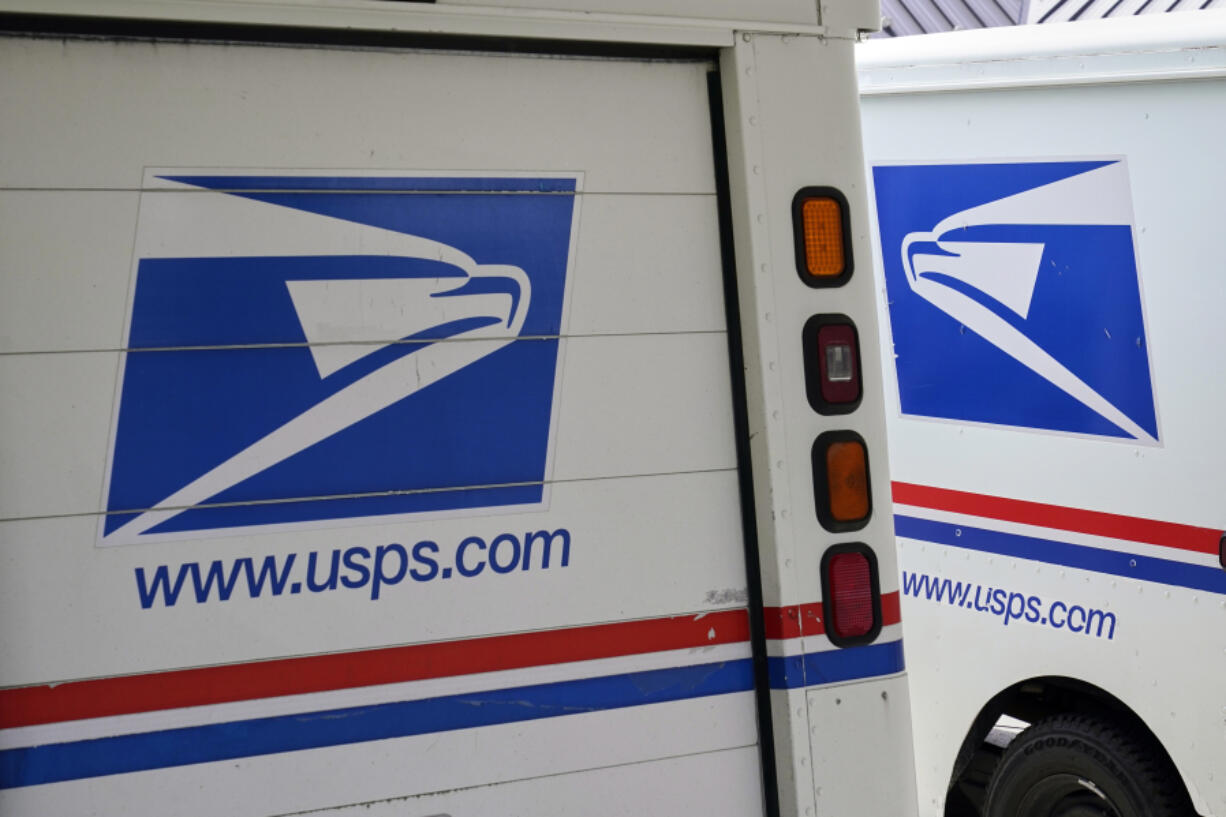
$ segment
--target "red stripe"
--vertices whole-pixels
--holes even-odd
[[[896,503],[1063,530],[1161,546],[1200,553],[1217,554],[1222,531],[1181,524],[951,490],[898,482],[893,482],[893,498]]]
[[[764,611],[765,632],[768,639],[785,639],[824,634],[825,630],[822,618],[822,602],[782,607],[767,607]],[[899,596],[899,591],[881,595],[882,626],[887,626],[899,623],[901,619]]]
[[[883,626],[888,626],[894,624],[900,623],[901,619],[900,600],[900,593],[897,591],[891,593],[883,594],[881,598],[881,606],[882,622]]]
[[[5,728],[358,687],[746,641],[749,637],[746,611],[741,609],[708,614],[617,623],[345,653],[247,663],[0,690],[0,728]]]
[[[824,624],[822,618],[822,604],[818,602],[808,604],[783,607],[767,607],[764,611],[765,636],[770,639],[783,639],[800,637],[802,635],[819,635],[824,633]]]

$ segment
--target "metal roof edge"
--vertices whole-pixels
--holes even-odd
[[[624,43],[639,43],[714,48],[731,46],[737,33],[816,36],[838,39],[857,39],[857,32],[836,30],[824,25],[586,12],[531,8],[507,8],[421,3],[396,3],[383,0],[0,0],[0,13],[45,17],[108,18],[195,24],[226,24],[256,26],[277,26],[364,31]]]
[[[1148,81],[1226,75],[1226,11],[1211,10],[1052,24],[996,28],[867,41],[856,46],[861,95],[991,88]]]

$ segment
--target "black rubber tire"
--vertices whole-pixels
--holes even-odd
[[[988,784],[983,817],[1186,817],[1190,813],[1183,786],[1170,762],[1146,739],[1106,720],[1084,715],[1068,714],[1045,718],[1023,731],[1008,748]]]

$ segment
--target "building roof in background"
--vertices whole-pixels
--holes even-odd
[[[883,19],[882,32],[875,36],[900,36],[1019,24],[1022,20],[1024,0],[880,0]]]
[[[1212,9],[1226,9],[1226,0],[881,0],[883,27],[877,38],[1034,23],[1049,23],[1131,16],[1144,14]]]

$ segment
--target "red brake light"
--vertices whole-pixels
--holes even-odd
[[[880,596],[875,558],[870,550],[862,544],[836,546],[827,551],[822,564],[822,578],[827,634],[832,641],[840,646],[867,643],[875,639],[881,627]]]
[[[870,569],[867,559],[860,553],[844,553],[833,556],[829,563],[830,586],[833,597],[831,627],[840,638],[860,637],[870,632],[874,623]]]

